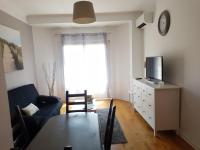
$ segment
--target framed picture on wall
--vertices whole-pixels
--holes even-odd
[[[21,41],[20,32],[16,30],[10,28],[3,25],[0,25],[0,48],[1,56],[3,59],[4,71],[5,73],[12,72],[18,70],[22,70],[24,69],[22,55],[22,50]]]

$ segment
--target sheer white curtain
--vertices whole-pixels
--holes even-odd
[[[54,48],[53,47],[54,51],[54,57],[56,64],[56,75],[55,90],[56,96],[60,97],[63,101],[64,103],[65,101],[65,97],[66,99],[65,92],[65,86],[63,80],[64,82],[64,66],[63,53],[62,36],[58,34],[54,36],[53,44]]]
[[[107,65],[106,38],[106,34],[104,33],[95,33],[93,34],[86,34],[64,35],[63,38],[63,43],[64,65],[65,88],[65,89],[71,91],[69,92],[78,93],[82,92],[85,88],[88,92],[88,94],[92,94],[95,98],[100,99],[107,97],[108,91],[108,80]]]

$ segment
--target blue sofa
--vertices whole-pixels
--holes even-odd
[[[60,109],[62,105],[62,104],[59,98],[57,97],[51,96],[47,96],[39,95],[34,85],[32,84],[28,84],[8,91],[9,105],[10,109],[11,121],[12,127],[18,120],[16,110],[16,105],[17,105],[21,108],[25,107],[29,104],[32,103],[38,107],[39,109],[38,113],[37,111],[33,116],[26,116],[24,113],[24,117],[25,123],[27,126],[30,136],[34,137],[36,134],[46,122],[50,117],[61,114],[60,113]]]

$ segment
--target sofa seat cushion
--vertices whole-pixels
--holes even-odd
[[[34,116],[43,116],[50,117],[56,115],[58,115],[60,111],[61,106],[62,106],[61,102],[57,102],[57,103],[52,104],[48,104],[42,105],[43,106],[39,107],[39,111],[34,114]]]
[[[43,106],[39,107],[39,111],[35,113],[32,117],[37,121],[40,128],[48,121],[48,119],[56,115],[59,115],[60,113],[60,109],[62,105],[62,103],[61,102],[58,102],[53,104],[49,104],[41,105]]]
[[[38,129],[41,129],[49,118],[51,117],[47,116],[39,116],[33,115],[32,117],[35,121],[37,124]]]

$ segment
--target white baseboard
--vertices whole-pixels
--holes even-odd
[[[200,147],[193,143],[191,139],[190,141],[190,138],[189,138],[185,135],[182,133],[181,132],[179,136],[183,139],[189,144],[196,150],[200,150]]]

